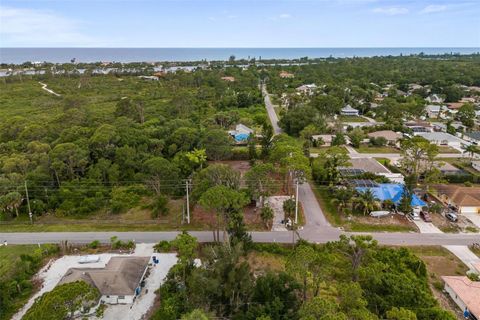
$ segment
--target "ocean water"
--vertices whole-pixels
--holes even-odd
[[[337,58],[348,57],[396,56],[422,53],[429,54],[436,54],[453,53],[468,54],[480,52],[480,48],[472,48],[0,48],[0,63],[21,63],[29,61],[44,61],[56,63],[68,62],[74,58],[79,62],[97,62],[101,61],[110,62],[148,62],[173,61],[224,60],[228,60],[232,54],[238,59],[242,58],[283,59],[292,59],[304,57],[315,58],[324,58],[332,56]]]

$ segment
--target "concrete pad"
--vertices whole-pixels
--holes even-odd
[[[104,268],[110,259],[115,256],[146,256],[150,257],[154,254],[153,244],[142,244],[136,244],[136,248],[133,254],[109,254],[111,253],[98,254],[100,260],[94,263],[80,264],[79,262],[81,255],[72,255],[64,256],[58,259],[49,261],[49,263],[40,270],[35,277],[43,282],[42,287],[36,294],[32,296],[22,309],[19,310],[12,318],[12,320],[20,320],[34,303],[35,299],[45,293],[54,289],[65,274],[69,268]],[[133,305],[109,305],[105,311],[103,319],[135,319],[140,320],[153,304],[155,297],[155,292],[160,286],[169,270],[177,261],[176,254],[165,254],[155,253],[159,261],[158,265],[150,267],[150,274],[145,282],[146,286]]]
[[[472,222],[476,227],[480,228],[480,214],[474,213],[462,213],[463,217],[464,216]]]
[[[274,213],[274,216],[272,226],[272,231],[287,231],[287,229],[284,224],[280,222],[285,219],[284,218],[283,202],[291,198],[288,196],[271,196],[266,199],[266,201]]]
[[[411,220],[419,229],[420,233],[442,233],[442,231],[436,227],[433,223],[429,223],[422,220],[415,220],[411,219]]]

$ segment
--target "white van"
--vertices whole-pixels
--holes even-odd
[[[414,208],[413,208],[411,212],[410,211],[409,215],[413,220],[420,220],[420,213],[421,209],[416,207]]]

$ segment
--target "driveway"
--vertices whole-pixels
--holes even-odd
[[[464,216],[472,222],[476,227],[480,228],[480,214],[474,213],[462,213],[463,217]]]
[[[434,223],[429,223],[422,220],[412,220],[414,224],[418,227],[420,233],[444,233],[434,225],[432,224]]]
[[[467,246],[449,245],[447,245],[443,246],[459,258],[470,270],[474,271],[476,270],[474,266],[475,265],[480,263],[480,258],[475,255]]]

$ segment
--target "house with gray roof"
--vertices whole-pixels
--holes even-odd
[[[140,292],[147,268],[150,257],[126,257],[118,256],[110,259],[104,268],[70,268],[60,281],[58,285],[79,281],[83,281],[98,289],[101,295],[100,301],[109,304],[130,304],[134,302],[135,298]]]
[[[356,109],[352,107],[349,104],[342,108],[340,114],[344,116],[359,116],[359,111]]]

